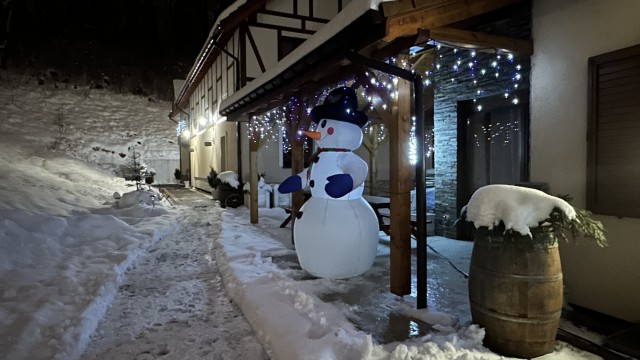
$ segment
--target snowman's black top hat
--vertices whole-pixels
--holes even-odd
[[[323,119],[330,119],[352,123],[360,127],[362,127],[367,124],[368,118],[365,114],[357,110],[357,96],[355,91],[349,87],[340,87],[331,91],[324,100],[323,104],[313,108],[311,112],[312,119],[314,123],[318,123]]]

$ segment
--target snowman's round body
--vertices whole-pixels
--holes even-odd
[[[295,221],[294,236],[296,249],[301,267],[314,276],[337,279],[357,276],[370,269],[376,256],[379,237],[379,230],[377,218],[372,208],[362,197],[364,186],[363,182],[367,172],[367,164],[353,152],[329,149],[318,155],[308,172],[304,176],[303,182],[308,186],[312,195],[301,208],[301,217]],[[341,197],[331,197],[325,190],[330,175],[349,173],[354,180],[354,188]],[[354,125],[329,122],[337,136],[339,131],[351,138],[345,148],[351,150],[357,148],[361,141],[361,130]],[[339,142],[327,145],[338,147],[345,142]],[[354,131],[360,131],[359,138],[355,134],[347,135]],[[358,140],[354,146],[354,135]],[[323,141],[319,140],[319,145],[323,145]],[[326,130],[319,129],[322,134]],[[349,127],[356,127],[349,131]]]

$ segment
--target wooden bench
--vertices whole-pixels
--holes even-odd
[[[370,204],[374,211],[378,219],[379,229],[385,233],[385,234],[390,235],[390,198],[384,197],[367,195],[363,195],[363,198]],[[412,211],[411,214],[411,225],[412,229],[411,231],[414,236],[417,236],[417,218],[416,213]],[[427,214],[427,228],[431,224],[433,227],[433,219],[429,219],[429,217]]]

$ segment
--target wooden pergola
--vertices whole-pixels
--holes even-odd
[[[354,73],[363,66],[395,75],[399,78],[396,118],[388,124],[390,160],[390,234],[391,238],[390,263],[390,291],[399,296],[411,294],[411,231],[410,192],[412,188],[412,170],[406,155],[409,144],[412,100],[416,117],[416,139],[424,138],[424,123],[433,123],[434,87],[423,88],[420,76],[382,61],[390,57],[408,53],[409,48],[416,45],[428,47],[433,40],[459,47],[479,49],[494,49],[516,53],[527,57],[533,53],[532,41],[492,35],[467,30],[473,26],[492,20],[496,14],[504,16],[516,6],[531,5],[527,0],[400,0],[381,3],[378,10],[368,10],[345,25],[342,30],[323,39],[308,39],[316,44],[305,52],[295,52],[284,58],[278,71],[268,72],[222,102],[220,113],[232,121],[249,121],[252,116],[288,103],[293,96],[312,93],[338,81],[352,78]],[[415,170],[417,207],[418,308],[426,308],[426,207],[424,141],[418,141],[417,165]],[[253,145],[250,158],[251,200],[251,222],[258,222],[257,201],[257,166],[254,152],[258,149]],[[301,205],[301,201],[295,201],[293,212]],[[321,30],[315,35],[322,36]]]

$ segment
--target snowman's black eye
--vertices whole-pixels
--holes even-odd
[[[321,123],[320,127],[323,128],[326,126],[327,121],[325,120],[324,119]]]

